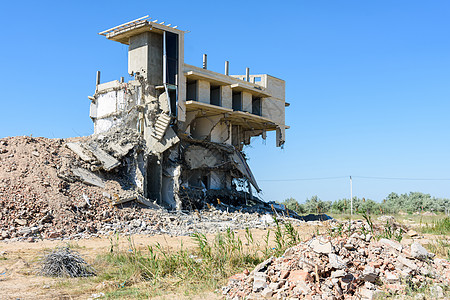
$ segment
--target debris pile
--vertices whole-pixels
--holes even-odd
[[[149,201],[142,196],[130,180],[128,160],[133,161],[137,152],[142,146],[136,136],[129,134],[121,135],[113,131],[110,135],[96,136],[95,145],[91,138],[50,139],[39,137],[10,137],[0,139],[0,240],[27,240],[31,242],[39,238],[83,238],[117,232],[127,233],[189,235],[196,231],[207,232],[216,232],[225,228],[238,229],[249,227],[265,227],[269,225],[264,220],[264,215],[276,211],[287,214],[280,205],[264,203],[256,198],[245,198],[246,194],[242,192],[226,193],[220,190],[198,191],[197,195],[185,192],[181,197],[189,197],[195,204],[192,211],[201,204],[203,208],[190,213],[184,211],[170,212],[156,204]],[[84,145],[93,145],[110,153],[114,159],[120,160],[121,164],[109,172],[101,171],[103,164],[96,158],[86,161],[69,148],[78,145],[82,152],[89,156],[89,151],[84,151]],[[96,176],[97,180],[90,182],[84,174]],[[126,150],[114,152],[106,147],[116,148],[121,147]],[[289,216],[297,217],[294,212],[289,212]],[[193,199],[203,199],[202,203]]]
[[[409,291],[418,291],[430,286],[431,292],[443,298],[443,287],[448,286],[450,278],[450,262],[442,259],[436,258],[416,241],[410,246],[405,246],[398,242],[384,238],[377,240],[369,233],[354,233],[350,235],[332,236],[317,236],[286,250],[280,258],[270,258],[259,265],[251,272],[246,271],[231,277],[227,286],[222,288],[222,292],[229,299],[253,299],[270,298],[283,299],[287,298],[332,299],[374,299],[383,295],[399,294],[404,295]]]
[[[62,248],[58,248],[52,251],[48,254],[43,257],[42,262],[42,267],[39,271],[39,275],[55,277],[86,277],[95,275],[94,269],[76,252],[67,247]]]

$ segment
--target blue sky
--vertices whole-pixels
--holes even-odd
[[[225,59],[230,61],[230,74],[244,74],[247,66],[252,73],[267,73],[286,80],[286,100],[292,104],[287,110],[286,122],[290,127],[284,149],[276,148],[273,133],[266,142],[256,138],[246,152],[250,158],[249,163],[264,192],[262,196],[265,200],[282,200],[292,196],[301,202],[315,194],[326,201],[350,196],[348,176],[353,175],[353,195],[381,200],[391,192],[421,191],[439,197],[450,197],[450,180],[390,180],[361,178],[356,176],[374,177],[440,179],[450,178],[450,33],[450,1],[397,1],[302,0],[281,2],[269,1],[72,1],[9,1],[3,4],[0,13],[0,24],[3,28],[0,52],[0,78],[3,87],[1,97],[0,137],[22,135],[44,136],[49,138],[88,135],[93,132],[87,96],[94,94],[96,70],[102,70],[102,83],[127,75],[127,47],[96,34],[100,31],[145,15],[177,25],[184,30],[189,30],[185,43],[185,62],[200,66],[203,52],[208,54],[208,68],[222,73]],[[335,179],[319,180],[273,181],[278,180],[323,178],[340,177]]]

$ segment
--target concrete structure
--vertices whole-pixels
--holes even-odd
[[[206,55],[204,55],[203,69],[184,63],[184,38],[185,32],[163,22],[154,22],[147,16],[99,33],[110,40],[128,45],[128,71],[135,79],[125,83],[121,80],[104,83],[98,81],[91,105],[90,116],[94,123],[94,134],[104,134],[118,126],[135,129],[145,140],[146,149],[137,160],[135,177],[142,179],[133,181],[144,196],[172,209],[181,209],[189,205],[184,202],[194,190],[232,192],[240,186],[251,195],[251,185],[259,192],[258,186],[241,152],[244,145],[250,144],[251,138],[260,135],[265,138],[268,131],[276,131],[276,144],[281,147],[285,141],[285,81],[266,74],[252,75],[228,75],[228,61],[224,75],[207,69]]]

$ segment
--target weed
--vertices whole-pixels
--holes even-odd
[[[450,260],[450,242],[443,239],[437,239],[429,243],[424,245],[429,251],[435,254],[448,260]]]
[[[363,212],[362,217],[364,218],[368,225],[370,230],[371,234],[374,235],[374,226],[370,215],[365,212]]]
[[[428,233],[442,235],[446,235],[450,234],[450,217],[445,217],[445,218],[432,221],[431,224],[427,224],[420,229],[424,233]]]
[[[404,231],[403,230],[402,228],[397,229],[397,230],[387,221],[385,225],[384,226],[382,233],[377,237],[378,239],[383,238],[389,239],[393,239],[399,242],[402,240]]]

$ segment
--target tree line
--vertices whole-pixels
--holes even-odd
[[[399,213],[400,212],[410,213],[421,212],[447,212],[450,208],[450,199],[444,198],[439,198],[431,197],[431,195],[418,192],[412,192],[403,194],[391,193],[381,202],[377,202],[373,200],[363,198],[353,197],[353,213],[362,213],[364,212],[372,214]],[[333,201],[323,201],[316,195],[306,199],[305,203],[300,203],[292,197],[280,202],[279,203],[300,214],[311,213],[350,213],[351,200],[346,198]]]

